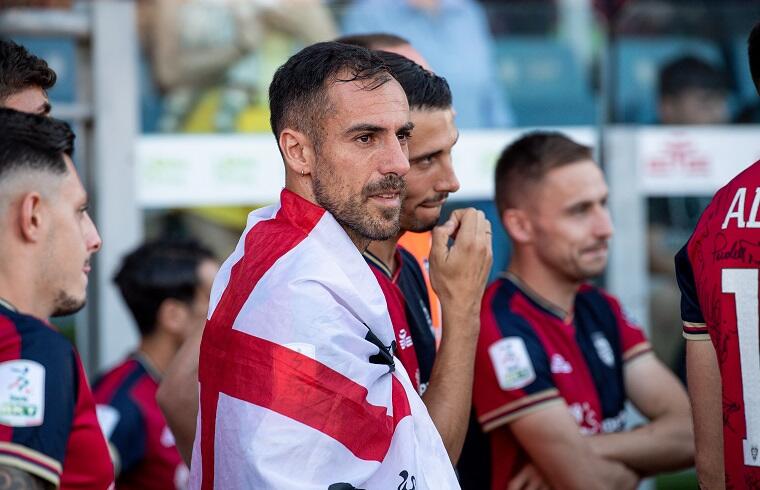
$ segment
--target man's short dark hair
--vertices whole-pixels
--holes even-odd
[[[0,182],[15,171],[43,171],[61,175],[67,173],[67,168],[64,155],[72,156],[74,148],[74,135],[67,123],[51,118],[17,111],[10,109],[0,108]]]
[[[142,336],[147,336],[155,332],[159,308],[164,301],[171,298],[189,304],[193,302],[199,284],[198,267],[205,260],[216,259],[210,251],[194,241],[168,240],[164,239],[145,243],[124,257],[121,265],[114,278],[114,282],[118,287],[125,302],[130,310]]]
[[[689,55],[677,58],[669,62],[661,68],[659,75],[658,88],[659,97],[676,96],[689,89],[701,89],[714,92],[725,93],[728,89],[728,83],[724,73],[720,70],[704,60],[694,56]]]
[[[750,70],[751,75],[759,95],[760,95],[760,23],[757,23],[752,30],[748,39],[748,54]]]
[[[0,104],[9,96],[31,87],[38,87],[44,90],[50,89],[56,83],[56,73],[48,65],[46,61],[31,54],[22,46],[12,41],[0,40]]]
[[[394,53],[378,50],[378,54],[383,60],[396,80],[400,83],[407,97],[410,109],[449,109],[452,104],[452,96],[450,88],[446,80],[405,57]]]
[[[559,132],[535,131],[523,136],[505,148],[498,160],[495,173],[495,201],[500,214],[507,209],[515,207],[524,195],[521,191],[531,184],[540,182],[549,171],[553,169],[593,158],[591,148],[576,142]]]
[[[369,49],[377,50],[411,44],[408,40],[398,35],[387,33],[370,33],[366,34],[360,34],[343,36],[335,40],[336,42],[363,47]]]
[[[271,126],[276,139],[286,127],[304,132],[317,143],[319,132],[319,122],[331,108],[327,95],[329,85],[336,82],[362,82],[364,90],[373,90],[388,82],[392,77],[383,61],[376,53],[365,48],[334,42],[322,42],[306,47],[294,55],[276,71],[269,89],[269,98],[271,117]]]

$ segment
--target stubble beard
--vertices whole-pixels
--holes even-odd
[[[383,191],[401,192],[402,200],[405,187],[404,179],[394,174],[389,174],[379,181],[367,184],[362,190],[360,194],[354,194],[344,199],[337,195],[336,190],[341,188],[341,179],[334,174],[330,174],[324,163],[320,163],[312,174],[313,190],[316,202],[330,213],[342,227],[359,236],[372,241],[383,241],[398,235],[400,228],[400,208],[381,208],[379,217],[372,216],[369,209],[369,197]],[[328,175],[322,176],[323,170]]]
[[[54,317],[65,316],[73,314],[81,310],[85,305],[87,299],[78,299],[61,290],[56,295],[53,305],[53,312],[50,316]]]

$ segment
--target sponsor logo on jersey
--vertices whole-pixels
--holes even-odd
[[[400,329],[398,334],[399,338],[399,344],[401,351],[413,346],[413,341],[411,335],[404,329]]]
[[[534,367],[529,356],[523,339],[518,337],[506,337],[492,344],[489,348],[489,355],[500,387],[504,390],[509,390],[518,389],[526,386],[535,380],[536,376]]]
[[[614,353],[610,344],[606,337],[600,332],[593,332],[591,336],[593,343],[599,358],[606,365],[611,368],[615,366],[615,362]]]
[[[45,367],[36,361],[28,360],[14,360],[0,363],[0,423],[14,427],[29,427],[42,425],[44,419],[45,399]]]
[[[625,411],[621,411],[618,415],[600,421],[599,415],[591,406],[589,402],[577,402],[569,405],[568,409],[578,425],[581,433],[584,435],[590,435],[602,433],[608,433],[619,432],[623,430],[625,426],[626,416]]]
[[[570,363],[560,354],[555,354],[551,355],[550,368],[552,373],[559,374],[568,374],[573,372],[573,369]]]

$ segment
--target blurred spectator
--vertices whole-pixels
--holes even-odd
[[[344,18],[343,28],[346,34],[356,34],[374,32],[389,32],[406,38],[429,62],[434,71],[447,79],[452,89],[457,117],[457,125],[461,128],[503,127],[513,125],[514,121],[511,106],[504,100],[503,92],[496,84],[495,64],[492,55],[492,39],[484,11],[481,6],[472,0],[356,0],[348,9]]]
[[[22,46],[12,41],[0,40],[0,106],[24,112],[42,115],[48,115],[51,109],[46,92],[56,83],[56,74],[48,65],[46,61],[31,54]]]
[[[161,130],[201,132],[217,131],[268,130],[268,113],[266,109],[266,89],[276,67],[295,50],[299,43],[308,44],[332,38],[336,33],[334,22],[328,9],[318,0],[230,0],[223,2],[212,0],[144,0],[139,3],[139,18],[142,40],[151,58],[154,76],[164,95],[164,113],[159,125]]]
[[[141,335],[140,345],[134,354],[103,376],[93,387],[100,423],[111,445],[117,477],[117,488],[142,490],[183,488],[189,472],[182,461],[174,440],[156,401],[156,393],[161,376],[185,339],[203,328],[208,308],[211,286],[219,266],[211,252],[193,242],[182,242],[161,240],[142,245],[125,258],[114,280],[133,316]]]
[[[709,198],[689,197],[653,197],[648,200],[649,214],[648,249],[649,253],[651,333],[653,346],[658,355],[685,381],[683,358],[684,341],[678,333],[680,329],[679,304],[680,297],[675,278],[673,257],[689,236]],[[658,85],[658,99],[659,119],[662,124],[694,125],[725,124],[729,122],[728,100],[728,83],[722,71],[699,58],[692,56],[684,56],[673,60],[663,66],[660,71]]]
[[[728,83],[723,72],[705,61],[693,56],[683,56],[668,63],[660,70],[658,86],[658,106],[660,122],[664,124],[724,124],[729,122],[728,97]]]

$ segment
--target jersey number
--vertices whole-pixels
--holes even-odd
[[[740,356],[740,364],[743,394],[746,429],[746,437],[743,443],[744,465],[760,466],[760,381],[760,336],[759,329],[760,317],[758,309],[758,269],[722,269],[722,292],[735,295],[737,327]]]

